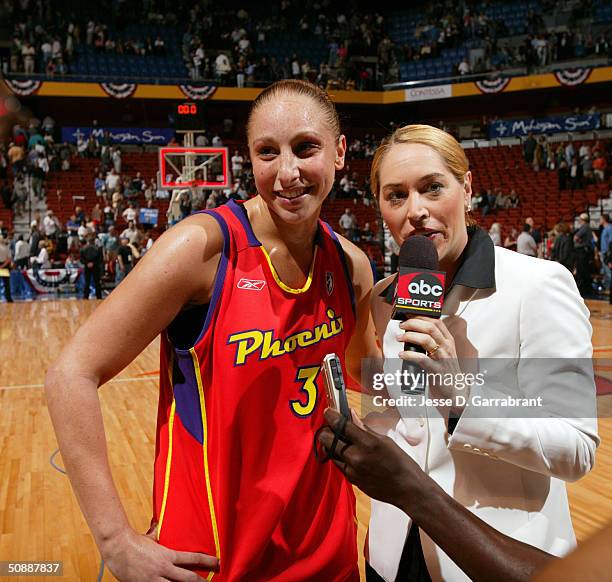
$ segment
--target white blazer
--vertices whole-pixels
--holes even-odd
[[[390,436],[451,496],[493,527],[510,536],[558,556],[565,554],[576,545],[564,482],[577,480],[592,468],[598,442],[596,413],[586,418],[473,418],[466,408],[450,437],[447,431],[446,420],[430,408],[424,418],[402,418],[389,428],[373,427]],[[456,285],[445,298],[443,315],[456,344],[458,357],[505,358],[514,365],[518,392],[527,398],[552,393],[562,401],[571,402],[578,384],[582,387],[581,402],[585,401],[595,410],[595,388],[592,371],[566,365],[569,358],[591,359],[592,353],[589,313],[569,272],[559,264],[522,255],[495,246],[495,289],[476,289]],[[373,500],[369,533],[369,563],[387,581],[395,581],[403,548],[411,523],[410,517],[394,506]],[[458,566],[420,529],[424,557],[433,580],[469,580]],[[390,320],[383,339],[385,365],[398,355],[402,345],[394,338],[400,331],[398,321]],[[535,381],[524,365],[528,358],[560,358],[548,360],[547,382]],[[390,396],[400,395],[400,391],[389,388]]]

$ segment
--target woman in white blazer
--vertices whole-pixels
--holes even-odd
[[[464,151],[452,136],[432,126],[414,125],[398,129],[378,150],[373,161],[371,182],[386,223],[398,245],[414,234],[428,236],[437,249],[441,271],[446,271],[446,292],[441,320],[416,316],[400,324],[391,318],[395,276],[380,282],[375,289],[372,309],[385,357],[385,371],[393,371],[399,358],[418,362],[427,372],[460,373],[460,362],[494,358],[510,371],[508,385],[473,386],[468,397],[513,395],[528,398],[542,397],[546,404],[540,417],[518,418],[516,414],[495,414],[496,418],[482,418],[474,408],[457,405],[450,410],[427,407],[420,416],[406,409],[375,417],[371,428],[392,438],[448,494],[498,531],[557,556],[567,553],[575,544],[564,481],[576,481],[592,468],[598,443],[593,375],[588,363],[592,355],[589,315],[569,272],[558,264],[520,255],[494,245],[485,232],[475,227],[469,216],[472,178]],[[398,507],[373,500],[367,548],[368,580],[466,580],[470,578]],[[403,352],[403,342],[419,345],[427,353]],[[453,386],[440,389],[442,396],[454,397],[460,392]],[[400,387],[386,385],[391,398],[401,395]]]

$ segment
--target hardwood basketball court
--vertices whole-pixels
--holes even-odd
[[[0,374],[0,560],[63,560],[65,580],[97,580],[100,564],[100,557],[65,475],[51,465],[50,458],[57,446],[44,398],[43,383],[45,372],[64,344],[97,305],[96,301],[62,300],[25,303],[0,304],[0,351],[2,364]],[[159,367],[159,344],[156,340],[117,377],[102,388],[100,394],[107,436],[110,461],[116,483],[132,526],[143,532],[148,529],[151,512],[151,494],[157,400],[157,371]],[[612,519],[612,393],[598,398],[600,418],[599,429],[602,441],[597,453],[595,469],[583,479],[568,486],[575,531],[580,542]],[[606,302],[588,302],[594,331],[593,342],[596,358],[604,360],[597,367],[598,374],[612,381],[612,309]],[[357,491],[360,550],[363,546],[369,511],[368,498]],[[114,580],[113,576],[105,570],[103,580]],[[62,468],[61,456],[57,455],[54,461]],[[360,399],[354,394],[351,400],[355,403]]]

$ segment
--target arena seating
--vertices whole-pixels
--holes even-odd
[[[158,35],[165,41],[165,56],[146,55],[146,56],[98,52],[91,46],[83,44],[72,67],[72,74],[79,76],[94,76],[98,78],[113,77],[125,77],[133,79],[143,79],[150,77],[156,81],[163,79],[188,77],[188,72],[181,57],[180,46],[180,33],[177,27],[149,24],[131,25],[121,31],[109,30],[109,36],[116,41],[120,39],[124,42],[131,39],[142,42],[148,37],[154,40]]]
[[[520,228],[523,219],[532,215],[537,226],[550,230],[556,223],[562,220],[572,224],[575,216],[587,210],[589,204],[596,204],[599,199],[608,195],[608,184],[588,185],[583,189],[559,191],[557,172],[545,170],[536,173],[524,160],[521,146],[466,149],[474,178],[473,183],[474,191],[501,188],[506,195],[514,188],[522,203],[518,208],[496,210],[484,217],[479,210],[475,212],[481,226],[488,229],[493,222],[498,222],[507,227]],[[582,142],[575,141],[575,147],[579,148]]]
[[[481,227],[488,229],[493,222],[500,222],[505,228],[520,227],[524,218],[532,215],[538,228],[551,229],[560,219],[572,224],[575,216],[608,195],[608,184],[587,185],[584,189],[559,191],[556,172],[545,170],[536,172],[524,161],[521,146],[474,148],[466,150],[474,178],[473,191],[501,188],[506,195],[514,189],[522,201],[518,208],[496,210],[485,216],[478,209],[474,213]],[[74,158],[70,172],[53,172],[48,179],[48,204],[64,224],[73,211],[75,205],[82,206],[88,213],[97,201],[93,186],[95,171],[99,164],[98,159]],[[375,208],[359,203],[355,204],[351,198],[326,201],[323,210],[323,218],[337,230],[339,218],[347,206],[352,208],[360,226],[369,221],[375,233],[379,229]],[[126,152],[123,156],[122,174],[132,177],[139,170],[147,182],[156,176],[158,165],[157,155],[153,153]],[[358,173],[358,179],[362,183],[368,175],[371,161],[364,159],[347,160],[347,171]],[[154,204],[159,210],[160,228],[166,224],[167,200],[156,200]],[[59,200],[55,193],[58,189],[63,191]],[[575,141],[575,147],[580,148],[581,142]],[[142,205],[145,199],[141,196],[138,201]],[[237,144],[228,145],[232,150]]]

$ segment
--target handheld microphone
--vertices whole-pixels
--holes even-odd
[[[417,315],[437,318],[441,317],[445,285],[445,273],[438,270],[439,264],[437,251],[434,244],[429,238],[419,235],[414,235],[405,240],[400,249],[399,258],[399,268],[392,315],[393,319],[402,321]],[[402,378],[413,377],[413,384],[411,388],[403,387],[401,391],[423,393],[425,389],[425,382],[415,380],[423,370],[420,366],[404,360],[402,364]],[[414,344],[404,343],[404,351],[425,353],[424,349]]]

